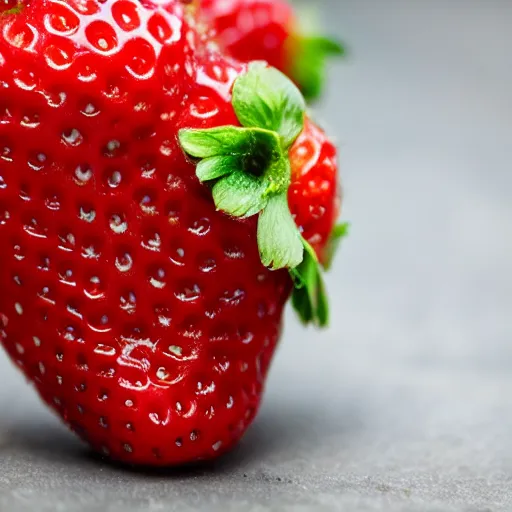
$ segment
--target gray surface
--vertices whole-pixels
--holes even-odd
[[[220,511],[482,511],[512,510],[512,325],[512,219],[510,153],[512,133],[512,69],[510,65],[512,5],[508,0],[331,1],[331,22],[353,46],[352,63],[338,67],[329,98],[318,114],[340,135],[346,192],[346,217],[353,222],[353,234],[344,247],[331,283],[334,313],[332,329],[321,334],[300,330],[292,316],[269,383],[266,403],[257,422],[238,450],[213,469],[140,475],[100,464],[37,403],[33,393],[0,357],[2,380],[0,429],[0,511],[12,511]]]

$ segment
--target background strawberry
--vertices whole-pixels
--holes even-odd
[[[300,88],[307,99],[315,99],[320,95],[324,79],[325,63],[329,57],[342,55],[344,51],[341,45],[332,39],[303,33],[293,8],[287,0],[280,0],[199,0],[200,8],[205,22],[214,29],[216,39],[224,51],[241,61],[248,62],[256,60],[264,60],[291,77]]]
[[[264,70],[257,71],[202,49],[181,2],[135,4],[126,0],[47,2],[34,0],[19,13],[1,18],[0,77],[3,92],[0,102],[0,236],[0,338],[6,350],[51,407],[95,449],[118,460],[139,464],[166,465],[214,457],[231,447],[245,431],[258,409],[268,368],[279,337],[283,307],[295,282],[295,303],[305,321],[326,322],[315,254],[304,250],[298,228],[286,225],[300,257],[294,266],[273,257],[281,250],[279,235],[263,247],[273,255],[266,267],[284,268],[274,272],[262,265],[262,244],[256,226],[266,212],[243,219],[217,211],[210,189],[196,178],[199,168],[183,154],[177,134],[240,125],[232,96],[234,83],[239,91],[250,86],[243,77],[261,79],[271,93],[286,102],[268,112],[288,121],[286,104],[295,105],[290,123],[294,134],[287,137],[287,149],[307,146],[307,135],[294,142],[303,125],[303,103],[292,86]],[[301,187],[297,188],[294,214],[310,233],[322,232],[323,217],[316,228],[299,200]],[[259,145],[250,146],[247,155],[264,169]],[[277,162],[288,165],[288,149]],[[319,157],[319,173],[325,174],[324,161]],[[254,89],[245,94],[257,99]]]

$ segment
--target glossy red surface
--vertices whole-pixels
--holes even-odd
[[[0,340],[15,363],[35,385],[44,400],[92,447],[119,460],[138,464],[167,465],[214,457],[231,447],[241,437],[257,411],[269,365],[280,334],[282,311],[291,286],[287,271],[271,272],[261,265],[256,240],[256,219],[239,221],[215,211],[209,189],[197,183],[193,165],[184,158],[176,138],[178,128],[237,124],[230,102],[231,84],[246,67],[196,47],[197,33],[188,25],[181,1],[135,3],[127,0],[34,1],[18,15],[0,19],[0,217]],[[299,218],[307,219],[307,211],[297,207]]]
[[[333,143],[320,128],[310,121],[306,120],[305,128],[291,149],[290,154],[290,159],[292,167],[292,184],[289,191],[289,205],[295,219],[296,224],[300,226],[303,236],[313,247],[322,260],[323,252],[329,239],[334,226],[340,214],[341,202],[341,193],[338,180],[337,150]]]
[[[273,66],[288,74],[291,69],[291,56],[288,44],[291,40],[295,23],[293,9],[287,1],[279,0],[233,0],[229,1],[209,0],[200,0],[201,9],[204,17],[215,32],[215,38],[226,53],[243,62],[249,62],[255,60],[264,60]]]

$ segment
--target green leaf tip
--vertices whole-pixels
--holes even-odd
[[[302,263],[304,256],[304,250],[302,239],[289,210],[287,194],[284,193],[269,200],[267,206],[261,213],[258,224],[258,244],[263,265],[273,270],[277,270],[285,268],[293,269]]]
[[[303,35],[292,39],[291,46],[291,65],[290,74],[295,82],[300,88],[305,98],[309,101],[314,101],[321,95],[323,88],[325,77],[326,63],[329,58],[334,57],[340,57],[346,54],[345,48],[340,42],[326,37],[318,36],[307,36]]]
[[[302,239],[304,250],[304,257],[302,263],[294,269],[289,270],[295,286],[292,295],[292,304],[299,317],[305,325],[312,323],[320,327],[326,327],[329,322],[329,310],[328,301],[319,261],[314,250],[306,240]]]
[[[339,247],[343,239],[349,235],[350,228],[350,224],[346,223],[342,223],[335,226],[332,232],[326,247],[324,257],[323,266],[326,271],[328,271],[331,269],[334,258]]]
[[[328,305],[320,270],[320,264],[312,248],[302,237],[289,210],[288,199],[288,190],[291,183],[291,169],[288,151],[303,130],[306,106],[304,98],[297,87],[282,73],[264,63],[255,62],[250,64],[247,73],[237,79],[233,87],[232,104],[241,126],[226,126],[202,130],[186,129],[180,131],[178,137],[183,151],[196,162],[196,175],[201,182],[211,184],[214,204],[218,210],[237,218],[243,218],[259,215],[257,237],[262,264],[272,270],[288,269],[296,287],[293,297],[293,303],[301,319],[306,323],[312,322],[324,327],[328,321]]]

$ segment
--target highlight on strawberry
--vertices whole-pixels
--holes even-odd
[[[0,287],[0,343],[42,398],[74,432],[104,456],[133,465],[168,466],[215,458],[231,449],[244,434],[259,410],[269,369],[281,332],[284,309],[289,298],[304,324],[327,325],[329,313],[323,275],[347,226],[336,224],[341,205],[335,146],[307,115],[303,96],[289,78],[264,62],[242,63],[215,50],[202,30],[195,5],[185,1],[86,0],[28,0],[20,4],[6,3],[0,18]]]
[[[304,17],[299,15],[288,0],[197,0],[203,20],[214,30],[214,37],[224,52],[241,61],[248,62],[256,60],[264,60],[287,75],[297,84],[308,101],[317,99],[321,94],[325,78],[326,63],[330,58],[343,56],[345,48],[335,39],[313,33],[309,34],[301,26],[299,19]],[[306,17],[310,14],[308,10]]]

